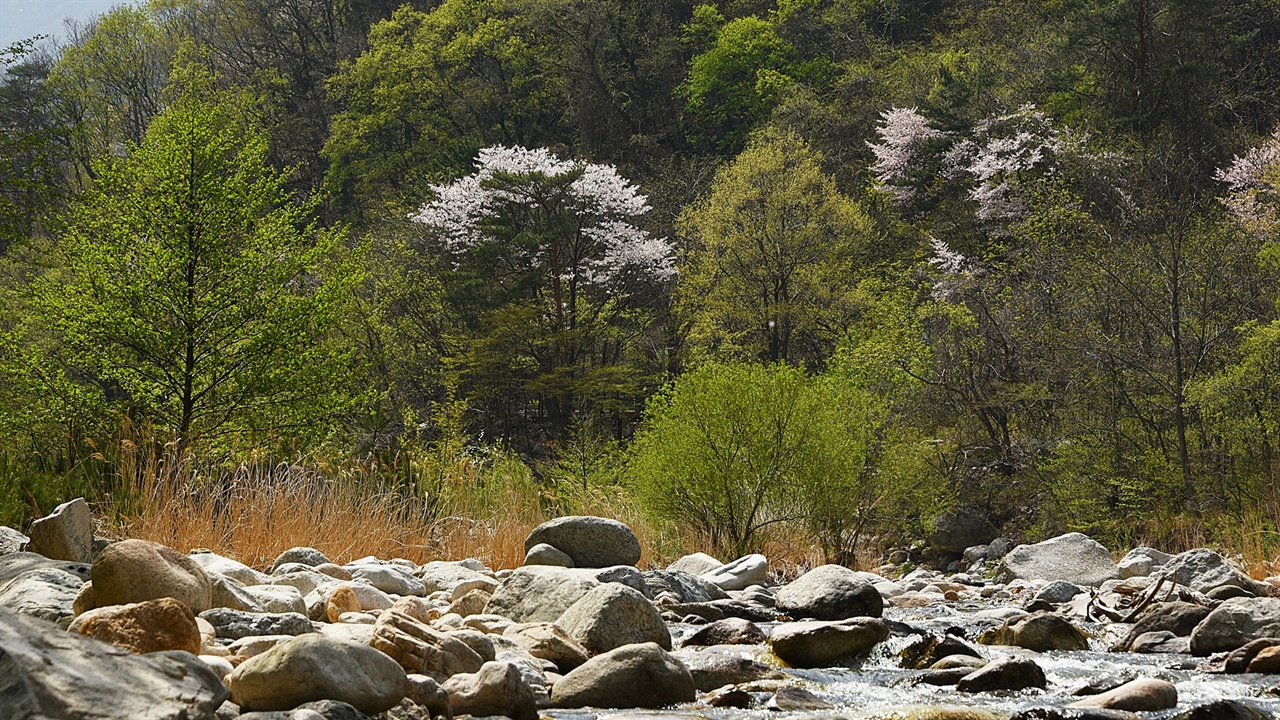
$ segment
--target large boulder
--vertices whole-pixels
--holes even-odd
[[[114,543],[108,546],[95,558],[91,568],[94,601],[98,607],[135,603],[166,597],[172,597],[186,604],[197,615],[212,606],[213,585],[203,569],[188,556],[163,545],[143,540],[131,539]]]
[[[750,554],[736,559],[715,569],[706,572],[699,576],[701,580],[716,586],[726,591],[741,590],[753,585],[763,585],[768,583],[768,560],[763,554]]]
[[[989,663],[960,678],[956,685],[957,691],[966,692],[1014,691],[1030,688],[1047,688],[1047,679],[1043,670],[1039,665],[1029,658],[1004,658]]]
[[[1032,545],[1021,545],[1014,548],[1003,558],[997,575],[1003,582],[1015,579],[1040,580],[1063,580],[1082,586],[1097,586],[1109,579],[1117,577],[1117,569],[1107,548],[1081,533],[1069,533]]]
[[[636,565],[642,556],[638,539],[629,527],[616,520],[591,516],[567,516],[548,521],[534,529],[527,538],[525,544],[526,552],[536,545],[544,543],[552,546],[569,556],[577,568],[602,568],[617,565]]]
[[[571,637],[595,655],[624,645],[653,642],[667,650],[672,648],[670,632],[655,606],[641,594],[631,588],[615,583],[605,583],[589,591],[562,614],[555,622]]]
[[[1143,613],[1126,636],[1112,649],[1116,651],[1132,651],[1136,639],[1145,634],[1168,632],[1173,637],[1189,637],[1197,625],[1206,618],[1212,609],[1200,605],[1178,601],[1157,604]]]
[[[30,540],[28,536],[12,528],[5,526],[0,526],[0,556],[23,551],[26,547]]]
[[[748,620],[740,618],[724,618],[705,625],[684,639],[682,646],[687,647],[725,645],[756,645],[766,641],[766,635],[756,624]]]
[[[721,561],[707,554],[699,552],[683,556],[667,567],[669,572],[682,572],[697,576],[716,570],[724,565]]]
[[[218,638],[236,640],[244,637],[274,635],[299,635],[315,632],[312,622],[304,615],[297,613],[259,613],[242,611],[229,608],[214,608],[201,613],[199,617],[207,621],[215,628]]]
[[[486,662],[476,673],[463,673],[452,676],[441,685],[448,695],[453,713],[470,715],[474,717],[502,716],[516,720],[536,720],[538,714],[533,690],[517,666],[510,662]]]
[[[319,634],[308,634],[284,642],[241,663],[226,680],[234,701],[243,711],[288,710],[304,703],[319,700],[335,700],[348,703],[365,714],[372,715],[395,707],[404,697],[408,688],[406,673],[395,661],[372,647],[330,638]]]
[[[480,654],[462,639],[449,633],[442,632],[411,616],[403,610],[398,608],[384,611],[379,615],[369,644],[390,657],[409,673],[426,675],[442,682],[454,674],[477,672],[486,660]]]
[[[1153,570],[1161,567],[1171,560],[1174,556],[1146,546],[1140,546],[1128,552],[1117,565],[1119,577],[1124,579],[1151,575]]]
[[[201,634],[194,615],[186,605],[172,598],[163,598],[130,605],[104,607],[80,615],[71,623],[69,631],[113,644],[137,654],[169,650],[181,650],[199,656],[202,643]]]
[[[699,691],[706,692],[725,686],[767,680],[782,680],[788,677],[784,674],[757,659],[755,651],[739,647],[712,646],[705,648],[683,648],[671,654],[688,668]]]
[[[793,667],[802,668],[820,667],[868,652],[872,648],[889,637],[890,632],[884,622],[876,618],[857,617],[839,621],[812,621],[785,623],[775,626],[768,640],[773,653]]]
[[[863,580],[853,571],[843,566],[828,564],[813,569],[778,590],[775,596],[775,608],[794,618],[812,618],[820,620],[839,620],[855,617],[880,617],[883,611],[883,600],[878,590],[871,584]]]
[[[75,614],[74,603],[85,582],[80,576],[51,565],[29,570],[5,582],[0,580],[0,607],[16,612],[61,624],[68,623]]]
[[[648,595],[655,598],[665,592],[679,599],[679,603],[697,603],[729,598],[727,594],[717,586],[702,581],[696,576],[685,572],[665,570],[656,570],[643,573],[643,579],[649,591]]]
[[[643,593],[647,590],[642,573],[634,568],[619,566],[602,569],[557,567],[553,566],[525,566],[516,569],[501,582],[486,605],[485,613],[504,616],[516,622],[554,622],[572,605],[593,589],[606,582],[617,582]]]
[[[27,550],[52,559],[86,563],[92,562],[94,555],[94,529],[91,511],[84,498],[77,498],[69,502],[58,505],[50,515],[34,521],[28,529],[30,540]]]
[[[970,509],[963,509],[940,516],[935,522],[934,532],[929,539],[930,544],[937,550],[948,553],[961,553],[971,546],[985,545],[997,537],[998,529],[991,523],[986,514]]]
[[[1235,598],[1226,601],[1207,615],[1192,631],[1190,648],[1193,654],[1201,656],[1234,650],[1253,640],[1272,637],[1280,637],[1280,598]]]
[[[1088,636],[1063,616],[1043,611],[1028,615],[1009,619],[989,635],[985,634],[979,641],[994,645],[1004,645],[1020,647],[1039,652],[1054,650],[1089,650]]]
[[[1219,587],[1230,586],[1242,588],[1252,595],[1266,595],[1266,586],[1254,580],[1219,554],[1211,550],[1202,548],[1185,552],[1175,556],[1160,568],[1160,573],[1176,579],[1178,583],[1198,592],[1208,593]]]
[[[1105,692],[1071,703],[1066,707],[1077,708],[1092,708],[1131,711],[1157,711],[1175,708],[1178,702],[1178,693],[1176,687],[1170,682],[1153,678],[1138,678]]]
[[[607,708],[656,708],[695,700],[697,693],[691,673],[684,665],[654,642],[624,646],[593,658],[562,678],[552,687],[551,706],[562,708],[592,707]]]
[[[91,718],[95,720],[192,720],[213,718],[215,710],[228,698],[228,692],[215,673],[193,655],[183,652],[166,652],[137,657],[122,648],[64,631],[49,623],[0,609],[0,716],[8,720],[51,720],[57,718]]]
[[[531,656],[535,658],[552,662],[561,673],[566,673],[586,662],[590,656],[590,652],[555,623],[523,623],[510,626],[504,629],[503,636],[512,640]]]

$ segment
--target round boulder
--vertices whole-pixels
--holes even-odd
[[[819,620],[841,620],[853,617],[880,617],[883,611],[883,600],[878,590],[872,585],[860,579],[855,572],[842,566],[828,564],[811,570],[777,591],[775,598],[775,608],[795,618],[813,618]]]
[[[697,693],[692,675],[687,667],[655,643],[643,643],[620,647],[593,658],[563,677],[552,687],[551,706],[562,708],[592,707],[605,708],[657,708],[695,700]]]
[[[1106,547],[1081,533],[1069,533],[1032,545],[1020,545],[1008,553],[1002,560],[998,577],[1001,581],[1021,579],[1063,580],[1081,586],[1097,586],[1108,580],[1118,576],[1118,571]]]
[[[202,643],[201,635],[195,617],[186,605],[172,598],[162,598],[135,604],[105,607],[90,611],[76,618],[69,627],[72,632],[116,645],[137,654],[179,649],[199,656]]]
[[[618,565],[636,565],[642,556],[638,539],[629,527],[616,520],[592,516],[567,516],[548,521],[534,529],[526,539],[525,548],[527,552],[537,545],[545,543],[559,550],[571,558],[575,567],[586,568],[602,568]]]
[[[593,653],[603,653],[628,644],[653,642],[667,650],[672,649],[670,632],[655,606],[639,592],[629,587],[615,583],[604,583],[589,591],[565,611],[555,622],[572,638]]]
[[[213,587],[209,577],[201,567],[188,556],[161,544],[137,539],[130,539],[110,544],[95,558],[90,571],[94,601],[98,607],[136,603],[167,597],[172,597],[184,603],[196,614],[211,608],[213,598]]]
[[[395,707],[405,696],[408,686],[406,673],[394,660],[370,646],[334,639],[318,634],[308,634],[280,644],[240,664],[226,680],[233,701],[246,711],[288,710],[307,702],[329,699],[348,703],[365,714],[372,715]]]
[[[826,666],[838,661],[867,652],[878,643],[888,639],[890,632],[884,622],[876,618],[852,618],[834,622],[816,621],[786,623],[776,626],[769,637],[770,646],[775,655],[795,668],[809,668]]]

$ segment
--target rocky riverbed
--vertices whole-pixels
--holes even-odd
[[[524,567],[496,572],[475,560],[426,562],[367,557],[339,566],[313,548],[293,548],[262,569],[197,549],[187,553],[140,540],[94,541],[88,506],[74,500],[22,533],[0,527],[0,719],[9,720],[81,719],[408,720],[463,716],[574,720],[783,717],[995,720],[1179,718],[1190,720],[1280,718],[1280,579],[1256,580],[1210,549],[1171,555],[1139,547],[1114,564],[1109,550],[1079,533],[1014,548],[1005,540],[967,548],[951,573],[897,564],[869,573],[826,564],[784,581],[761,555],[724,562],[698,553],[662,569],[639,570],[641,548],[628,527],[608,519],[578,516],[550,521],[530,534]]]

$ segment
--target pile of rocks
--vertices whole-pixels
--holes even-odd
[[[0,717],[15,720],[57,718],[312,720],[402,719],[500,716],[528,720],[555,709],[687,707],[693,717],[722,708],[821,710],[840,706],[792,669],[851,667],[891,645],[905,685],[953,687],[958,698],[1047,688],[1050,683],[1035,654],[1087,650],[1099,642],[1084,629],[1100,616],[1126,630],[1115,652],[1215,654],[1218,671],[1259,673],[1280,670],[1280,599],[1211,550],[1171,556],[1140,547],[1115,565],[1107,549],[1077,533],[1004,552],[994,579],[917,569],[896,579],[828,564],[812,569],[783,586],[771,584],[767,558],[753,554],[725,564],[705,554],[688,555],[664,569],[641,571],[641,547],[631,530],[617,521],[593,517],[563,517],[536,528],[527,539],[525,564],[514,570],[495,571],[476,560],[426,562],[366,557],[339,566],[314,548],[289,549],[262,571],[206,551],[182,552],[143,540],[95,542],[87,506],[76,500],[33,524],[28,536],[0,527]],[[1094,686],[1067,707],[1032,708],[1013,717],[1130,717],[1087,712],[1167,710],[1178,705],[1177,688],[1162,678],[1142,677]],[[965,638],[884,616],[929,606],[981,607],[965,617],[972,627]],[[986,710],[936,710],[923,717],[993,718]]]

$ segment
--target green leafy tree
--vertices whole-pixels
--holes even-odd
[[[680,226],[690,245],[683,262],[678,303],[691,325],[691,341],[707,350],[760,358],[770,362],[787,361],[819,365],[830,354],[852,316],[848,300],[857,280],[857,258],[873,230],[870,220],[858,205],[838,191],[832,178],[821,170],[821,157],[802,140],[790,134],[768,134],[757,141],[717,174],[708,196],[685,211]]]
[[[292,424],[322,410],[327,377],[325,332],[335,320],[353,276],[342,252],[340,232],[320,231],[308,220],[310,208],[284,190],[289,174],[268,165],[266,136],[246,119],[243,97],[212,92],[209,79],[187,69],[172,103],[151,123],[138,145],[130,145],[126,155],[97,161],[98,182],[71,208],[62,242],[68,265],[65,275],[37,288],[55,331],[70,352],[70,364],[133,409],[170,430],[181,445],[228,428]]]

